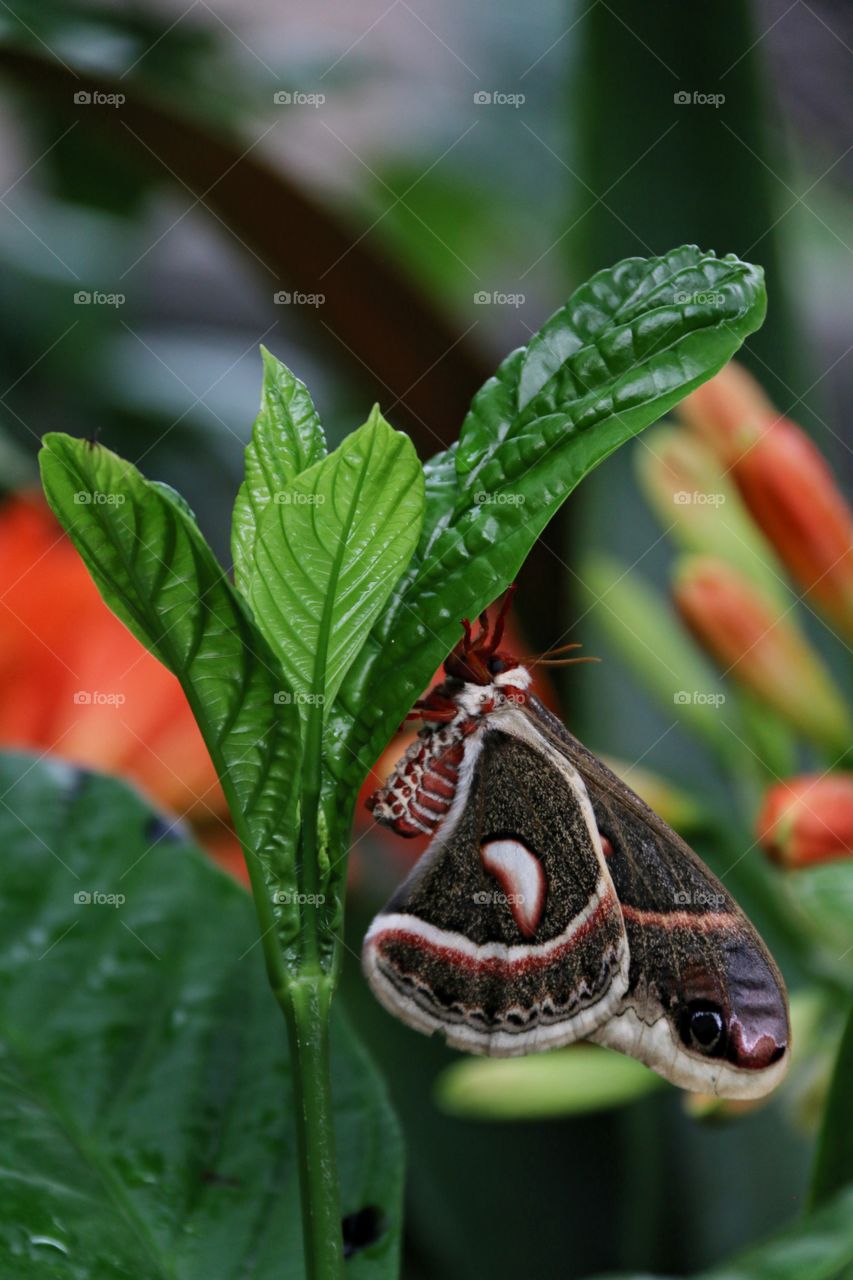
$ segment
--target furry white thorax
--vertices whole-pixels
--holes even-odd
[[[478,716],[482,713],[484,706],[491,703],[495,708],[512,703],[512,695],[505,692],[506,687],[526,690],[532,682],[532,677],[528,669],[520,665],[494,677],[493,683],[486,685],[477,684],[472,682],[465,683],[460,691],[455,696],[456,703],[465,718]]]

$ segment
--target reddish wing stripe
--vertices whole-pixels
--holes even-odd
[[[371,945],[380,949],[387,942],[403,944],[414,947],[464,970],[506,977],[536,969],[549,967],[566,956],[591,932],[600,926],[602,922],[616,907],[615,895],[608,889],[602,896],[595,909],[566,940],[550,947],[541,943],[539,948],[517,947],[518,955],[511,959],[497,956],[475,957],[452,945],[432,942],[420,933],[396,926],[385,929],[378,928],[369,939]]]
[[[626,905],[622,902],[621,906],[623,917],[627,921],[644,926],[672,929],[684,928],[705,931],[713,931],[717,929],[737,929],[743,926],[734,912],[723,913],[674,911],[669,912],[646,910]]]

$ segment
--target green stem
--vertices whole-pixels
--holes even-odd
[[[286,989],[278,996],[288,1024],[293,1074],[306,1274],[309,1280],[341,1280],[343,1259],[341,1224],[332,1109],[329,1045],[329,1010],[332,994],[331,983],[326,975],[303,973],[298,977],[291,978]]]
[[[299,975],[288,972],[279,944],[274,915],[258,858],[253,854],[242,823],[235,817],[235,828],[243,846],[261,934],[261,940],[270,984],[285,1017],[291,1050],[306,1280],[341,1280],[343,1259],[340,1202],[335,1150],[329,1046],[329,1016],[334,981],[320,970],[316,940],[317,903],[305,903],[306,949]],[[316,802],[306,811],[312,818],[302,826],[300,841],[303,893],[317,893],[317,806]],[[239,812],[232,801],[227,770],[220,775],[233,816]]]
[[[290,974],[277,994],[288,1024],[294,1085],[305,1264],[307,1280],[342,1280],[343,1248],[332,1102],[329,1045],[329,1016],[335,977],[323,971],[319,942],[318,916],[325,903],[321,894],[319,813],[321,800],[325,666],[331,622],[331,601],[335,595],[331,589],[322,617],[313,676],[313,695],[304,728],[298,870],[300,892],[304,895],[302,907],[302,947],[298,972]]]

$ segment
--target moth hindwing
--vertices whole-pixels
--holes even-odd
[[[790,1038],[786,995],[780,974],[758,935],[722,885],[678,836],[552,716],[530,692],[530,673],[499,648],[501,620],[492,634],[482,619],[479,636],[469,629],[444,666],[448,677],[416,708],[426,725],[387,783],[370,801],[375,817],[403,835],[436,832],[428,850],[366,934],[363,959],[369,983],[386,1008],[420,1031],[442,1031],[449,1044],[469,1052],[505,1056],[527,1053],[588,1038],[630,1054],[682,1087],[730,1097],[756,1097],[772,1089],[787,1070]]]

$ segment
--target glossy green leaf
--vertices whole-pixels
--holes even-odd
[[[258,524],[254,572],[248,584],[248,596],[256,617],[275,647],[296,700],[305,704],[331,703],[347,671],[417,546],[423,517],[424,485],[421,467],[409,438],[391,429],[375,408],[366,424],[353,434],[332,454],[296,476],[280,501],[263,509]]]
[[[851,1005],[839,1047],[828,1097],[823,1114],[810,1190],[810,1204],[812,1208],[820,1207],[845,1186],[853,1183],[853,1005]]]
[[[619,421],[622,428],[611,440],[611,447],[648,424],[648,404],[654,404],[657,416],[685,395],[685,387],[705,380],[709,362],[721,368],[746,335],[763,322],[765,307],[762,270],[731,256],[720,258],[686,245],[659,258],[631,258],[593,276],[539,331],[525,349],[510,356],[475,398],[460,435],[458,470],[470,480],[477,475],[489,492],[541,461],[540,446],[555,447],[567,431],[581,433]]]
[[[656,259],[628,259],[582,286],[525,349],[514,352],[478,393],[463,427],[457,450],[436,460],[431,470],[433,497],[421,547],[345,681],[334,714],[330,768],[354,787],[460,635],[459,620],[484,608],[512,581],[540,532],[578,481],[622,443],[653,422],[698,385],[719,370],[763,319],[765,301],[761,270],[730,257],[722,259],[688,246]],[[456,460],[455,501],[450,502],[450,458]]]
[[[218,772],[253,873],[256,858],[270,893],[282,897],[295,889],[295,809],[299,756],[298,716],[295,708],[275,699],[286,686],[276,660],[201,535],[185,504],[164,487],[148,482],[135,467],[104,448],[58,434],[46,435],[40,457],[43,483],[50,504],[71,537],[111,610],[180,680]],[[299,925],[294,905],[277,906],[280,933],[284,941],[291,941]]]
[[[326,456],[325,435],[308,389],[291,371],[262,346],[263,379],[260,409],[254,424],[252,438],[245,452],[245,477],[236,498],[232,523],[232,549],[236,584],[247,597],[254,570],[253,558],[258,526],[262,514],[268,506],[282,500],[296,476]]]
[[[585,1113],[623,1106],[666,1085],[662,1078],[634,1059],[591,1044],[580,1044],[566,1049],[512,1059],[466,1058],[455,1063],[443,1072],[436,1083],[436,1100],[442,1109],[452,1114],[474,1119],[507,1120],[537,1119]]]
[[[820,1210],[799,1220],[764,1243],[749,1250],[736,1259],[704,1272],[695,1280],[849,1280],[853,1270],[853,1185],[850,1185]],[[655,1276],[619,1274],[600,1277],[595,1280],[655,1280]]]
[[[2,1280],[247,1280],[303,1280],[303,1265],[292,1078],[284,1023],[266,982],[251,899],[135,793],[113,780],[18,756],[0,758],[0,1047],[0,1251]],[[360,1280],[390,1280],[397,1275],[402,1167],[400,1138],[382,1086],[348,1026],[339,1015],[332,1019],[333,1099],[344,1216],[370,1209],[376,1241],[347,1261],[347,1275]]]

